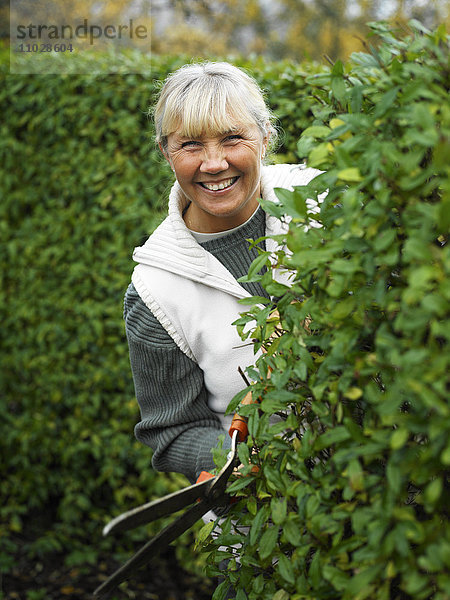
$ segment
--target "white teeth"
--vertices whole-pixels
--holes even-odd
[[[231,186],[236,180],[238,178],[234,177],[216,184],[201,183],[207,189],[211,191],[223,190],[224,189]]]

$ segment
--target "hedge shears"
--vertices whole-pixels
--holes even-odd
[[[103,529],[103,535],[124,531],[146,524],[190,506],[186,511],[148,542],[135,554],[94,591],[94,596],[100,597],[108,595],[112,591],[122,582],[129,578],[135,571],[146,564],[155,556],[164,550],[173,541],[188,529],[211,509],[228,503],[229,499],[226,493],[226,489],[229,477],[237,465],[238,461],[237,445],[246,439],[248,434],[246,419],[235,413],[229,431],[231,438],[231,449],[227,457],[227,461],[217,476],[203,470],[196,483],[164,497],[145,504],[123,513],[109,522]]]

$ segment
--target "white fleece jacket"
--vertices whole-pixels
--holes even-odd
[[[218,260],[198,244],[183,221],[182,213],[187,202],[177,181],[170,192],[168,216],[149,238],[144,246],[135,248],[133,258],[137,263],[132,276],[132,281],[140,297],[183,352],[198,363],[204,374],[209,406],[213,411],[222,415],[233,396],[244,387],[238,368],[244,369],[254,363],[255,357],[252,346],[242,342],[233,323],[245,309],[237,301],[250,295]],[[277,202],[274,187],[290,188],[308,183],[320,171],[285,164],[263,167],[261,175],[261,194],[265,200]],[[266,215],[266,234],[270,236],[282,233],[286,225],[274,217]],[[278,244],[269,238],[266,242],[266,250],[274,252]],[[279,282],[289,283],[286,273],[273,273]],[[228,426],[228,419],[224,419],[224,426]]]

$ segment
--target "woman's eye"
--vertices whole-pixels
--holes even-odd
[[[198,142],[194,140],[188,140],[190,141],[183,142],[181,146],[183,148],[190,147],[194,147],[200,144]]]
[[[236,141],[242,139],[242,136],[238,134],[235,134],[227,136],[226,141]]]

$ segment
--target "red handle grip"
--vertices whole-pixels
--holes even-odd
[[[237,431],[237,438],[239,442],[245,441],[248,436],[247,418],[244,417],[236,413],[233,417],[231,425],[229,431],[229,435],[232,437],[234,431]],[[248,405],[254,403],[258,401],[253,400],[251,390],[244,398],[241,403],[241,405]]]
[[[196,483],[200,483],[204,481],[215,477],[212,473],[204,471],[202,471],[197,479]]]
[[[241,416],[236,413],[233,417],[229,430],[229,434],[232,438],[234,431],[237,431],[237,441],[241,442],[245,441],[248,436],[248,432],[247,419]]]

